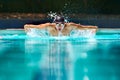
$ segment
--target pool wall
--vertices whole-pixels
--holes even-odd
[[[110,15],[104,16],[94,16],[96,15],[92,16],[87,15],[85,16],[82,17],[82,16],[75,17],[73,16],[67,20],[70,22],[80,23],[86,25],[95,25],[99,27],[100,28],[120,28],[120,18],[119,14],[118,16],[108,16]],[[52,19],[51,19],[47,17],[42,16],[40,17],[36,15],[33,19],[32,16],[28,16],[24,18],[20,17],[22,18],[15,17],[17,18],[9,17],[8,19],[6,15],[5,18],[2,18],[0,15],[0,29],[13,28],[23,28],[24,24],[30,24],[28,23],[33,24],[39,24],[48,22],[52,22]]]

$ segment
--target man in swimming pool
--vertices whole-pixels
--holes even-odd
[[[33,28],[44,29],[44,28],[48,30],[52,36],[59,36],[57,35],[62,36],[68,36],[71,31],[73,30],[80,29],[78,30],[89,29],[94,29],[94,32],[96,32],[97,28],[97,26],[89,26],[78,24],[71,22],[67,23],[67,21],[66,23],[64,17],[60,16],[56,16],[54,19],[53,23],[49,23],[41,24],[37,25],[29,24],[24,25],[24,28],[26,32],[29,28]]]

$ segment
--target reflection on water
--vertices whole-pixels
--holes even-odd
[[[119,80],[119,76],[118,76],[120,72],[118,66],[119,68],[119,58],[116,56],[120,56],[118,53],[120,53],[119,48],[120,50],[120,44],[117,43],[120,41],[110,40],[112,41],[107,40],[89,41],[91,42],[85,41],[77,41],[59,40],[47,40],[43,41],[39,40],[38,41],[28,39],[30,40],[26,40],[26,52],[27,56],[31,56],[29,63],[28,61],[29,65],[30,66],[34,68],[32,74],[32,79],[35,80],[108,80],[106,79],[113,80]],[[110,50],[113,48],[114,48],[114,50]]]
[[[38,68],[35,72],[34,76],[33,77],[34,80],[73,80],[73,63],[72,58],[74,57],[73,54],[72,49],[73,49],[70,42],[66,41],[57,40],[53,41],[48,41],[50,40],[46,41],[44,45],[47,45],[46,48],[43,48],[43,46],[41,51],[40,48],[41,49],[39,45],[39,49],[38,50],[37,48],[37,53],[36,52],[36,51],[35,49],[32,53],[31,51],[29,52],[30,51],[26,50],[28,52],[25,52],[29,54],[28,55],[32,56],[32,60],[34,60],[32,54],[34,55],[38,53],[39,53],[40,56],[41,54],[41,59],[39,60],[38,61],[36,64],[33,62],[34,66],[35,64]],[[27,41],[27,46],[29,43],[30,42],[30,44],[33,43],[37,42],[35,41],[31,41],[31,42],[29,41],[31,40]],[[35,44],[40,45],[42,45],[40,43],[40,42]],[[44,42],[42,41],[41,43],[43,44]],[[31,61],[30,64],[32,63]],[[30,49],[29,47],[28,49]],[[34,58],[36,59],[36,57]],[[44,49],[46,50],[43,50]],[[31,55],[30,53],[31,52]],[[36,55],[37,56],[39,55]]]
[[[120,66],[120,58],[119,60],[120,54],[120,41],[118,40],[98,40],[94,41],[70,40],[46,40],[48,39],[43,40],[35,39],[37,40],[32,39],[20,40],[14,39],[10,39],[12,40],[0,40],[1,47],[0,50],[0,80],[120,80],[120,76],[119,78],[120,72],[119,68]]]
[[[27,56],[31,56],[31,61],[29,63],[30,67],[31,66],[37,67],[33,73],[34,73],[33,80],[75,80],[74,76],[75,76],[74,70],[75,62],[79,59],[87,59],[88,55],[87,51],[88,51],[96,47],[96,42],[92,43],[79,41],[73,42],[74,41],[60,40],[56,40],[52,41],[48,40],[44,41],[38,40],[38,41],[28,39],[30,40],[26,40],[26,52]],[[84,69],[83,69],[85,74],[82,76],[82,80],[89,80],[89,78],[87,74],[86,74],[88,71],[88,69],[85,65]],[[78,79],[76,78],[78,80],[79,80],[79,76]]]

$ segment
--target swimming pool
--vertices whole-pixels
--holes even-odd
[[[90,39],[82,38],[68,38],[70,37],[64,38],[51,38],[53,37],[47,38],[48,37],[41,38],[29,37],[25,34],[24,30],[6,29],[8,30],[0,30],[0,80],[120,80],[120,68],[119,70],[120,64],[120,29],[100,29],[97,33],[95,37]]]

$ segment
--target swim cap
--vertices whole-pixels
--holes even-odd
[[[59,22],[65,22],[65,20],[63,16],[57,16],[55,17],[53,22],[56,22],[54,23]]]

